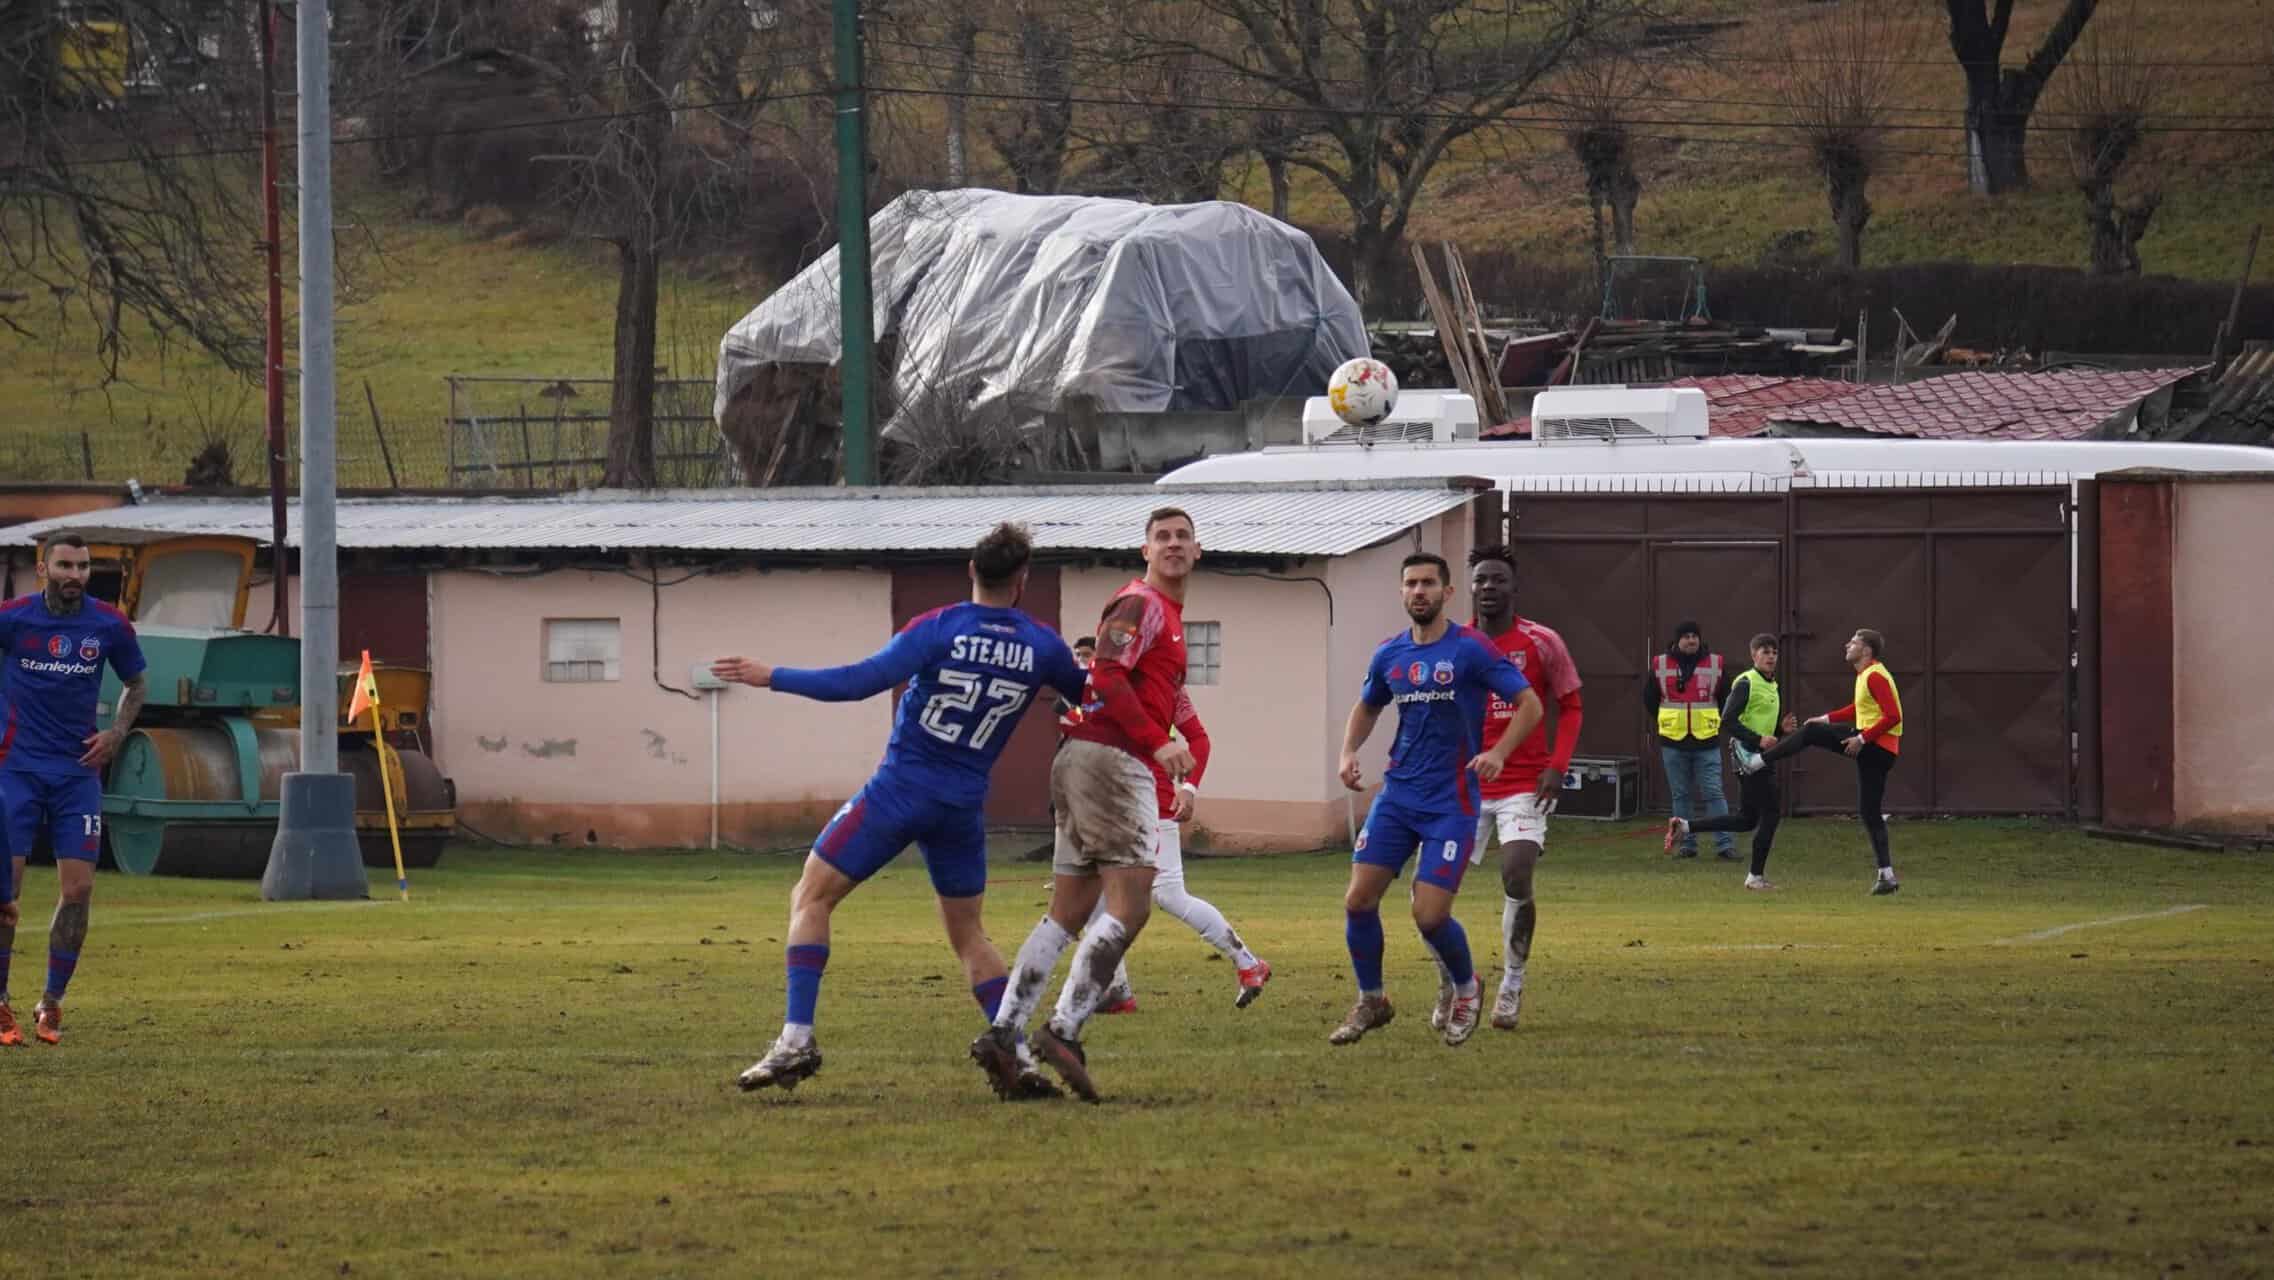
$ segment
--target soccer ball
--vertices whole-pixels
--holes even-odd
[[[1395,376],[1386,364],[1368,357],[1358,357],[1345,362],[1331,376],[1326,393],[1330,406],[1339,419],[1349,425],[1363,427],[1375,425],[1385,420],[1394,407],[1399,392]]]

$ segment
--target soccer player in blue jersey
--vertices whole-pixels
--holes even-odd
[[[40,549],[41,593],[0,603],[0,676],[13,734],[0,768],[0,843],[9,857],[0,860],[0,1045],[20,1045],[23,1039],[9,1003],[8,979],[19,915],[17,899],[26,858],[45,832],[56,859],[61,894],[50,928],[49,963],[44,993],[35,1010],[35,1036],[51,1046],[61,1039],[62,1001],[84,945],[102,830],[101,772],[131,728],[146,697],[145,663],[132,627],[122,612],[85,594],[91,566],[87,544],[75,534],[48,537]],[[96,718],[105,662],[119,675],[124,687],[110,727],[97,731]]]
[[[1384,784],[1357,838],[1345,901],[1347,941],[1360,995],[1346,1018],[1330,1035],[1330,1044],[1351,1044],[1395,1016],[1382,982],[1384,936],[1378,910],[1382,896],[1417,851],[1421,854],[1413,888],[1412,913],[1420,934],[1456,987],[1442,1036],[1448,1046],[1462,1045],[1476,1029],[1480,999],[1466,934],[1450,912],[1478,832],[1479,780],[1492,781],[1544,715],[1543,705],[1519,668],[1480,631],[1448,622],[1443,612],[1453,589],[1446,560],[1426,552],[1407,556],[1401,567],[1401,591],[1410,626],[1377,647],[1347,725],[1339,775],[1348,789],[1361,790],[1360,751],[1385,707],[1396,702],[1399,720]],[[1483,723],[1492,694],[1513,706],[1511,721],[1490,750],[1482,749]]]
[[[1024,527],[1002,523],[979,542],[969,562],[973,600],[919,615],[874,656],[849,666],[812,670],[772,667],[747,658],[725,658],[711,668],[721,678],[823,701],[860,701],[908,680],[881,765],[817,838],[792,897],[786,957],[788,1008],[782,1033],[766,1054],[737,1079],[741,1089],[792,1088],[819,1070],[823,1060],[812,1031],[820,981],[828,958],[831,913],[855,888],[915,842],[925,859],[948,935],[982,1011],[992,1022],[1006,990],[1006,965],[982,926],[982,897],[986,882],[984,808],[992,766],[1038,692],[1047,688],[1078,702],[1087,676],[1059,635],[1015,608],[1026,580],[1032,545]],[[1015,1090],[1019,1096],[1055,1096],[1058,1090],[1027,1060]]]

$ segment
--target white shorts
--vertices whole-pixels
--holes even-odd
[[[1512,796],[1485,800],[1481,808],[1477,835],[1471,855],[1471,865],[1481,864],[1486,854],[1487,836],[1496,829],[1501,846],[1527,840],[1545,851],[1548,819],[1556,804],[1552,798],[1543,805],[1535,792],[1527,791]]]
[[[1051,783],[1057,823],[1053,870],[1060,875],[1093,877],[1101,867],[1154,867],[1160,822],[1154,779],[1150,769],[1133,755],[1113,747],[1084,740],[1070,740],[1061,746],[1052,764]]]

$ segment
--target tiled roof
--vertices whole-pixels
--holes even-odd
[[[2148,396],[2191,375],[2193,367],[2112,372],[1999,373],[1969,372],[1927,378],[1899,385],[1874,386],[1851,395],[1770,413],[1771,421],[1827,426],[1884,435],[1929,439],[1974,440],[2065,440],[2086,438],[2109,419]]]
[[[1830,398],[1850,395],[1866,388],[1862,385],[1829,379],[1741,374],[1682,378],[1666,385],[1677,387],[1694,387],[1706,392],[1709,410],[1709,434],[1718,437],[1747,437],[1763,431],[1774,410],[1810,404]],[[1479,432],[1481,439],[1528,438],[1531,432],[1530,417],[1525,416],[1508,423],[1488,427]]]
[[[1853,395],[1868,389],[1868,385],[1820,378],[1739,374],[1678,379],[1671,386],[1704,389],[1709,405],[1709,433],[1715,436],[1746,437],[1763,431],[1772,416],[1788,416],[1775,412]]]

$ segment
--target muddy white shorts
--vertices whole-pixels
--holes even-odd
[[[1063,743],[1052,764],[1051,791],[1056,814],[1054,870],[1061,875],[1092,876],[1102,867],[1154,867],[1160,823],[1154,776],[1146,765],[1130,753],[1110,746],[1078,739]]]
[[[1527,840],[1545,851],[1548,819],[1555,806],[1554,798],[1542,803],[1535,792],[1526,791],[1516,795],[1483,801],[1479,819],[1478,832],[1471,855],[1471,865],[1481,864],[1486,855],[1487,835],[1496,830],[1501,846]]]

